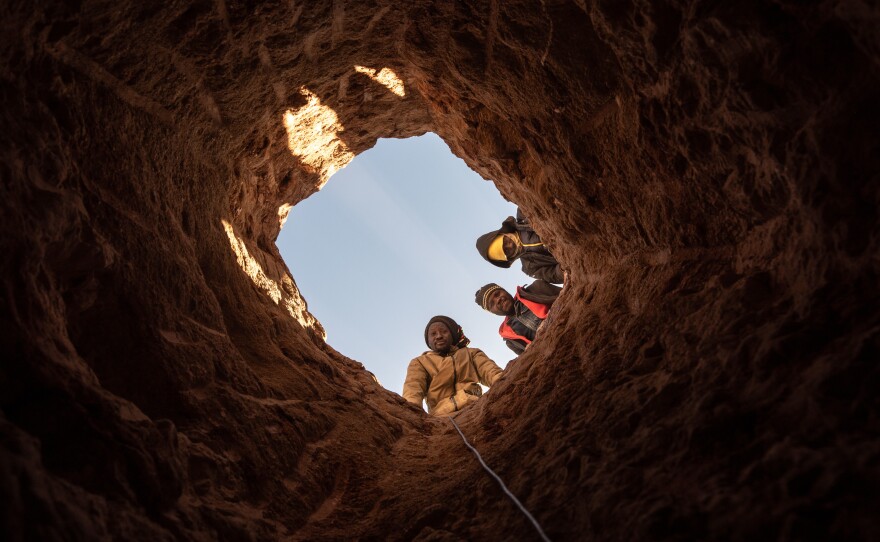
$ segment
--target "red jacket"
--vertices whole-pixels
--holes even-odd
[[[539,319],[544,320],[549,312],[551,305],[529,300],[520,296],[524,288],[518,287],[514,299],[520,302]],[[521,342],[524,348],[532,342],[525,336],[517,334],[515,330],[510,326],[509,321],[510,317],[505,317],[499,329],[499,334],[506,340]]]

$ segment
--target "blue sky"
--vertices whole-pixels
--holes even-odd
[[[437,135],[430,134],[405,140],[383,139],[333,176],[322,190],[293,207],[276,243],[310,309],[326,329],[328,344],[343,354],[364,364],[389,389],[400,394],[409,361],[427,349],[423,335],[427,321],[440,313],[456,319],[472,342],[470,346],[479,348],[503,368],[514,356],[497,334],[500,318],[481,309],[474,301],[474,292],[486,282],[497,282],[510,291],[532,280],[521,272],[519,261],[507,270],[494,267],[480,257],[474,246],[477,236],[497,228],[506,217],[515,214],[516,206],[504,200],[493,184],[481,178],[454,155]]]

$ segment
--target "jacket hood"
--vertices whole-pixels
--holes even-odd
[[[516,232],[517,230],[515,217],[510,216],[502,222],[501,227],[497,230],[481,235],[476,242],[476,247],[481,256],[488,262],[500,268],[508,268],[512,265],[513,261],[505,261],[501,262],[490,259],[488,255],[488,250],[491,243],[499,234]]]

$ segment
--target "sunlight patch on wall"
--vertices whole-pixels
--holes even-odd
[[[362,66],[354,66],[355,71],[366,75],[378,83],[386,87],[392,93],[400,97],[406,97],[405,85],[398,75],[388,68],[382,68],[378,73],[375,69]]]
[[[227,220],[220,220],[223,226],[238,264],[258,288],[277,304],[283,306],[291,316],[305,328],[311,328],[316,331],[320,331],[320,335],[326,340],[326,335],[320,327],[316,328],[317,321],[307,310],[306,302],[300,295],[290,275],[285,273],[281,279],[281,285],[266,274],[263,268],[251,255],[244,241],[235,233],[234,228]]]
[[[322,104],[318,96],[303,87],[299,92],[308,99],[305,105],[297,109],[288,109],[282,117],[287,132],[289,149],[294,156],[320,176],[319,190],[334,173],[346,165],[353,159],[354,155],[338,135],[344,131],[336,113],[332,108]]]
[[[290,212],[293,207],[294,206],[288,203],[283,203],[278,209],[279,229],[283,227],[288,217]]]

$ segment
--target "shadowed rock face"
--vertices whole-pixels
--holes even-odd
[[[253,6],[222,0],[211,2],[14,2],[1,8],[2,265],[0,399],[0,487],[3,539],[528,540],[533,530],[466,450],[447,419],[433,419],[373,382],[361,366],[328,347],[273,242],[286,212],[377,139],[436,132],[472,167],[523,208],[569,271],[568,284],[543,334],[483,400],[457,417],[464,432],[555,540],[877,538],[880,477],[878,258],[880,44],[877,7],[868,2],[715,2],[286,2]]]

